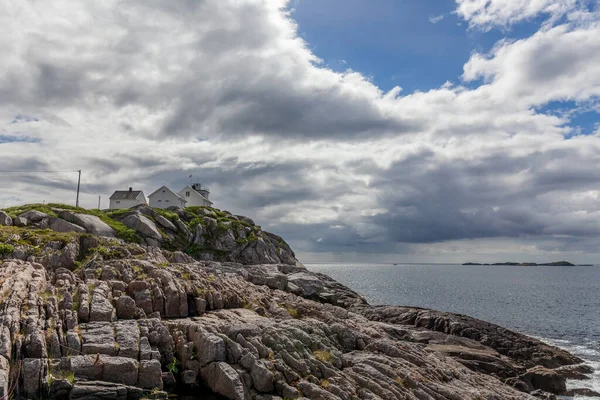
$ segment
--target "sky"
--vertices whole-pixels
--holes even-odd
[[[107,207],[110,194],[116,189],[141,188],[148,195],[163,184],[178,190],[192,179],[209,187],[216,207],[252,217],[261,226],[286,238],[302,262],[443,262],[550,261],[566,259],[578,263],[600,263],[600,2],[596,0],[185,0],[28,1],[0,0],[0,181],[0,207],[37,202],[75,202],[78,169],[82,170],[80,205],[87,207]]]

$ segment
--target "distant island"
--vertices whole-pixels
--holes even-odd
[[[554,261],[556,262],[542,263],[538,264],[538,263],[527,262],[523,263],[512,262],[494,263],[488,264],[468,262],[461,265],[480,265],[503,266],[577,266],[567,261]]]

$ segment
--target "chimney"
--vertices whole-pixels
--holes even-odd
[[[129,187],[129,192],[132,192],[132,187]]]

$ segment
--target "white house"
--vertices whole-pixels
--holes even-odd
[[[186,207],[186,200],[166,186],[163,186],[148,196],[149,200],[149,206],[155,208],[167,208],[173,206]]]
[[[143,204],[147,204],[143,191],[133,190],[130,186],[129,190],[121,190],[115,191],[111,197],[109,198],[110,202],[109,207],[111,209],[121,209],[130,208],[139,205]]]
[[[179,191],[179,195],[186,200],[186,206],[208,206],[210,207],[214,204],[208,199],[210,194],[209,188],[205,187],[203,189],[199,183],[193,184],[185,187]]]

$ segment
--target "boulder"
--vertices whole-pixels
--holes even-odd
[[[117,315],[118,319],[134,319],[137,311],[137,308],[135,300],[129,296],[125,295],[121,295],[116,301]]]
[[[245,400],[250,399],[248,395],[238,373],[228,364],[224,362],[214,362],[201,369],[201,374],[203,379],[210,389],[216,393],[222,395],[231,400]]]
[[[572,397],[581,397],[600,398],[600,392],[587,388],[573,388],[571,389],[570,389],[565,392],[565,396]]]
[[[33,359],[29,358],[24,360],[22,368],[24,387],[24,392],[29,395],[33,397],[39,393],[42,383],[42,374],[45,361],[37,358]]]
[[[115,335],[115,344],[118,348],[118,356],[138,359],[140,352],[140,331],[138,323],[135,321],[118,321],[113,324]]]
[[[195,371],[191,370],[185,370],[182,375],[182,380],[184,384],[189,385],[193,385],[197,383],[197,374]]]
[[[9,376],[10,369],[8,360],[4,356],[0,355],[0,398],[7,395],[9,389],[9,385],[10,381]]]
[[[11,217],[3,211],[0,211],[0,225],[7,226],[11,226],[13,225],[13,221]]]
[[[75,224],[85,228],[88,233],[94,234],[99,236],[110,237],[115,237],[115,230],[112,228],[98,217],[92,215],[67,211],[63,211],[59,213],[59,217],[67,221]]]
[[[322,281],[316,276],[314,276],[306,272],[301,272],[288,275],[288,285],[292,284],[299,288],[302,292],[301,295],[309,297],[318,294],[324,291],[324,286]]]
[[[114,320],[115,314],[115,310],[109,300],[110,292],[107,283],[102,282],[98,286],[94,288],[92,295],[92,300],[90,304],[90,321],[105,321],[109,322]]]
[[[139,376],[137,385],[144,389],[161,389],[162,391],[163,385],[162,374],[160,361],[156,360],[142,360],[139,364]]]
[[[60,218],[51,218],[49,224],[49,228],[57,232],[62,232],[69,233],[67,232],[85,233],[86,229],[82,227],[72,223]]]
[[[273,387],[274,377],[273,373],[261,362],[256,362],[251,369],[251,375],[252,381],[254,386],[258,391],[267,393],[273,391]]]
[[[149,238],[159,241],[163,239],[163,238],[153,221],[152,221],[143,215],[139,214],[133,214],[128,216],[121,221],[124,224],[129,228],[134,230],[139,233],[143,236]]]
[[[40,211],[36,210],[30,210],[28,211],[23,213],[19,215],[19,217],[24,218],[33,223],[36,223],[50,217],[48,215]]]
[[[118,352],[117,346],[115,340],[115,330],[112,325],[105,323],[90,323],[85,326],[86,329],[82,331],[82,352],[86,354],[104,354],[110,356],[116,356]]]
[[[130,358],[120,357],[111,357],[103,355],[85,355],[71,357],[71,368],[74,373],[76,378],[80,378],[92,380],[97,380],[128,385],[136,385],[138,381],[138,361]]]
[[[13,225],[19,227],[24,227],[29,225],[29,220],[20,216],[18,216],[13,219]]]
[[[541,389],[541,390],[556,394],[563,394],[566,390],[566,379],[554,370],[540,366],[530,368],[524,375],[524,380],[530,382],[534,389]]]
[[[169,230],[173,232],[177,232],[177,228],[171,221],[159,214],[156,214],[154,217],[155,221],[164,228]]]

